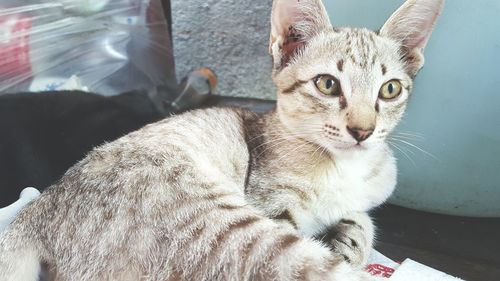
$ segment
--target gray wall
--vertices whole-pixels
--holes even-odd
[[[207,66],[214,69],[219,79],[218,94],[233,96],[274,99],[275,91],[270,77],[271,73],[271,59],[268,53],[269,29],[271,6],[271,0],[255,0],[251,1],[231,0],[172,0],[174,52],[176,63],[177,77],[183,77],[191,70],[200,66]]]

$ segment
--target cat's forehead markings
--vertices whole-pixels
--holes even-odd
[[[371,65],[374,66],[376,64],[377,56],[375,53],[372,58],[372,62]]]
[[[344,61],[345,60],[341,59],[337,62],[337,67],[340,72],[341,72],[343,71]]]
[[[349,60],[352,64],[357,65],[361,68],[365,69],[370,66],[374,66],[376,62],[377,58],[376,49],[376,41],[375,37],[376,33],[372,31],[364,29],[346,28],[344,32],[343,38],[339,39],[344,42],[344,52],[345,58]]]

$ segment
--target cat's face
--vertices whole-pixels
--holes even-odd
[[[280,87],[278,102],[278,110],[281,120],[291,131],[325,147],[333,149],[365,148],[383,141],[385,137],[396,125],[403,115],[412,85],[412,79],[405,69],[404,63],[400,60],[399,47],[395,42],[364,29],[342,29],[334,31],[330,29],[323,32],[310,41],[292,63],[277,74],[275,79]]]
[[[270,50],[274,60],[274,80],[278,87],[278,113],[281,121],[290,131],[292,135],[304,138],[333,152],[367,149],[381,144],[402,118],[412,87],[413,78],[423,64],[422,51],[442,6],[442,1],[432,0],[410,0],[389,20],[379,33],[364,29],[345,28],[335,29],[331,27],[322,3],[318,0],[276,0],[273,7],[273,27]],[[409,26],[405,31],[405,25]]]

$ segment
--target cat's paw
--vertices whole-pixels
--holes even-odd
[[[362,214],[343,219],[337,224],[332,226],[322,234],[316,236],[316,238],[327,244],[334,253],[342,257],[353,266],[360,268],[365,265],[372,249],[374,232],[371,220],[366,214]]]

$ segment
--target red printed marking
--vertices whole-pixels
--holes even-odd
[[[369,264],[365,269],[367,272],[374,276],[379,276],[387,278],[391,277],[392,275],[395,271],[394,269],[383,265],[377,264]]]
[[[0,17],[0,77],[3,79],[8,79],[20,74],[26,74],[31,72],[29,34],[32,27],[32,22],[30,17],[26,17],[21,15],[22,16],[8,16]]]

